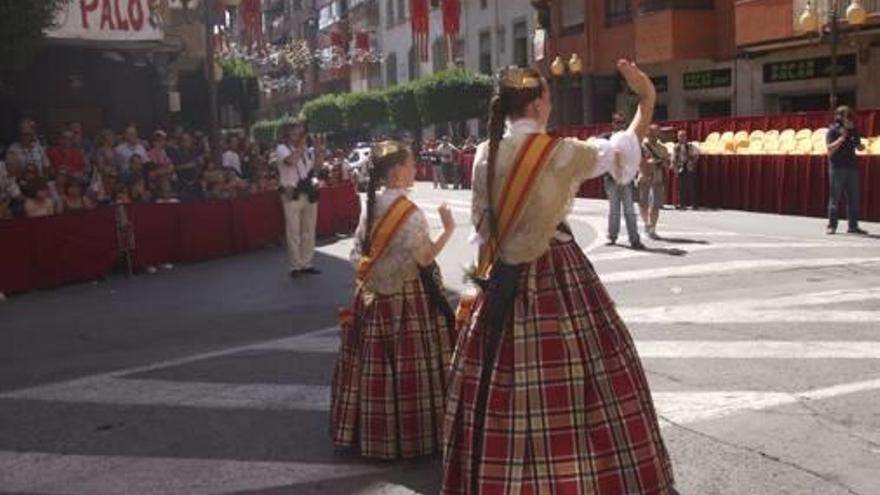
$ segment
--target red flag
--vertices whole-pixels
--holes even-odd
[[[370,37],[369,32],[361,31],[356,34],[356,48],[361,51],[368,52],[370,51]]]
[[[461,5],[460,0],[442,0],[442,8],[444,32],[447,37],[454,39],[458,35],[460,28]]]
[[[428,60],[429,50],[429,12],[430,14],[429,0],[411,0],[411,19],[413,43],[420,56],[420,60],[424,62]]]

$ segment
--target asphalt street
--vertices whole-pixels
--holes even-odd
[[[115,275],[104,281],[12,296],[0,305],[0,493],[55,494],[437,494],[440,464],[437,458],[399,463],[370,462],[334,452],[328,433],[329,388],[337,346],[336,308],[347,303],[351,293],[350,238],[321,245],[317,262],[324,275],[292,280],[286,275],[284,250],[275,248],[129,278]],[[608,204],[600,200],[576,200],[570,219],[573,231],[618,304],[644,362],[682,495],[880,495],[880,236],[825,235],[823,219],[711,210],[661,212],[659,241],[645,240],[648,251],[629,250],[624,229],[618,246],[604,246]],[[447,202],[460,226],[440,261],[449,291],[464,291],[463,270],[475,251],[468,243],[470,191],[438,191],[419,183],[413,196],[439,229],[438,205]],[[880,224],[863,223],[868,231],[880,235]]]

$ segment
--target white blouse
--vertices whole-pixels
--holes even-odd
[[[584,181],[608,173],[619,183],[628,183],[635,177],[641,158],[641,147],[635,132],[626,131],[616,133],[609,140],[592,138],[586,141],[573,138],[564,138],[559,142],[529,195],[499,254],[502,261],[511,264],[525,263],[537,259],[549,249],[550,242],[557,234],[557,226],[564,221],[570,210],[572,201]],[[497,217],[499,197],[519,151],[529,134],[544,132],[533,119],[521,119],[509,124],[507,132],[499,144],[494,183],[495,212]],[[484,142],[478,146],[474,162],[473,179],[472,221],[479,239],[489,239],[487,177],[488,143]]]
[[[416,279],[419,275],[416,253],[431,246],[430,230],[427,218],[419,208],[409,216],[406,222],[396,233],[384,255],[376,261],[367,276],[365,283],[367,289],[385,295],[392,294],[401,290],[405,282]],[[398,198],[407,195],[408,189],[393,189],[385,188],[376,198],[374,225],[379,221]],[[366,212],[364,212],[355,234],[355,245],[351,255],[351,260],[357,267],[363,254],[362,248],[366,231]]]

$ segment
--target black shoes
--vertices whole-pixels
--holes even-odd
[[[317,275],[323,273],[317,268],[313,267],[309,267],[302,270],[301,271],[301,272],[306,274]]]

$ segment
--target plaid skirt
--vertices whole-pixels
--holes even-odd
[[[357,448],[364,457],[383,459],[409,458],[433,454],[440,451],[447,384],[448,365],[452,351],[450,310],[445,314],[428,292],[422,279],[405,282],[403,289],[394,295],[380,295],[360,289],[355,293],[353,327],[343,333],[333,379],[330,421],[331,437],[338,448]]]
[[[548,252],[536,261],[515,267],[516,292],[501,330],[494,361],[482,371],[488,328],[488,300],[493,297],[493,288],[478,297],[470,324],[461,332],[453,357],[445,422],[443,494],[666,495],[673,492],[673,476],[670,460],[662,440],[648,385],[632,340],[607,291],[576,242],[554,242]],[[481,372],[488,379],[481,395],[480,388]]]

